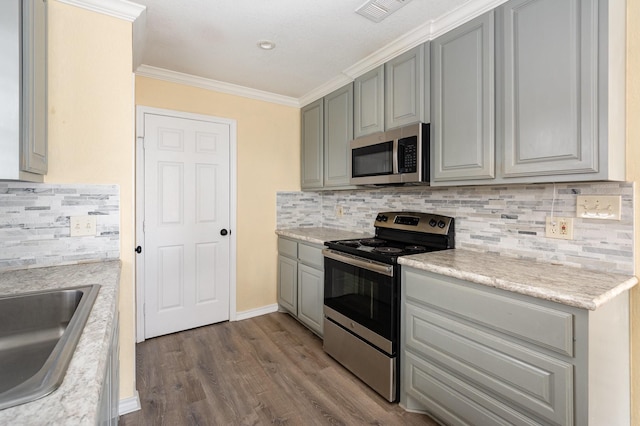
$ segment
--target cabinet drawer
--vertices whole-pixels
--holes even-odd
[[[294,241],[282,238],[278,238],[278,253],[292,258],[297,258],[298,252],[298,243]]]
[[[298,244],[298,259],[302,262],[310,266],[312,266],[318,269],[323,269],[323,257],[321,248],[308,245],[304,244]]]
[[[406,349],[420,354],[430,361],[453,373],[462,381],[469,386],[492,395],[496,395],[511,408],[533,412],[554,424],[573,424],[573,366],[565,362],[460,322],[454,321],[436,312],[407,303],[405,316],[406,324]]]
[[[564,355],[573,356],[574,351],[573,336],[574,316],[570,313],[514,298],[505,292],[498,292],[456,279],[404,268],[403,273],[407,300],[434,307],[449,314],[500,332],[538,345]]]
[[[426,411],[446,424],[475,426],[518,425],[539,425],[540,423],[527,418],[510,407],[503,404],[486,394],[478,391],[451,373],[410,353],[406,354],[404,372],[403,385],[408,395],[426,407]]]

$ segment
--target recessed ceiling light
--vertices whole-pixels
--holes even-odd
[[[267,40],[260,40],[257,44],[259,48],[263,49],[264,50],[271,50],[275,48],[277,46],[276,45],[273,41]]]

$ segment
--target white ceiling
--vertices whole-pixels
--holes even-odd
[[[354,12],[366,0],[133,0],[138,4],[146,6],[143,50],[138,52],[139,60],[147,70],[168,70],[217,82],[227,83],[300,101],[324,95],[334,86],[338,87],[364,72],[405,50],[431,38],[434,33],[434,26],[444,29],[450,22],[481,13],[501,0],[413,0],[378,24],[373,22]],[[276,45],[275,50],[267,51],[257,48],[258,40],[271,39]]]

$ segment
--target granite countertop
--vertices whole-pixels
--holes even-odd
[[[112,335],[112,327],[118,307],[118,288],[120,273],[120,261],[109,261],[74,265],[18,270],[0,273],[0,296],[50,289],[80,286],[94,284],[102,284],[61,386],[56,390],[47,396],[29,403],[5,409],[0,411],[0,424],[29,425],[43,424],[54,425],[95,425],[99,419],[99,403],[100,393],[103,383]]]
[[[456,249],[399,257],[399,264],[488,286],[584,309],[595,310],[621,293],[638,284],[638,279],[633,276],[593,271],[585,269],[506,257],[491,253],[484,253],[461,249]]]
[[[353,239],[371,237],[371,233],[353,231],[349,231],[332,228],[322,227],[310,227],[308,228],[297,228],[279,229],[275,231],[277,235],[291,238],[316,244],[322,245],[327,241],[346,239]]]

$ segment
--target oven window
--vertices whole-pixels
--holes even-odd
[[[380,175],[388,175],[393,173],[393,142],[389,141],[359,148],[352,149],[352,177],[360,177]]]
[[[325,257],[325,287],[324,304],[389,340],[393,341],[396,333],[397,295],[395,291],[394,278],[331,259]]]

